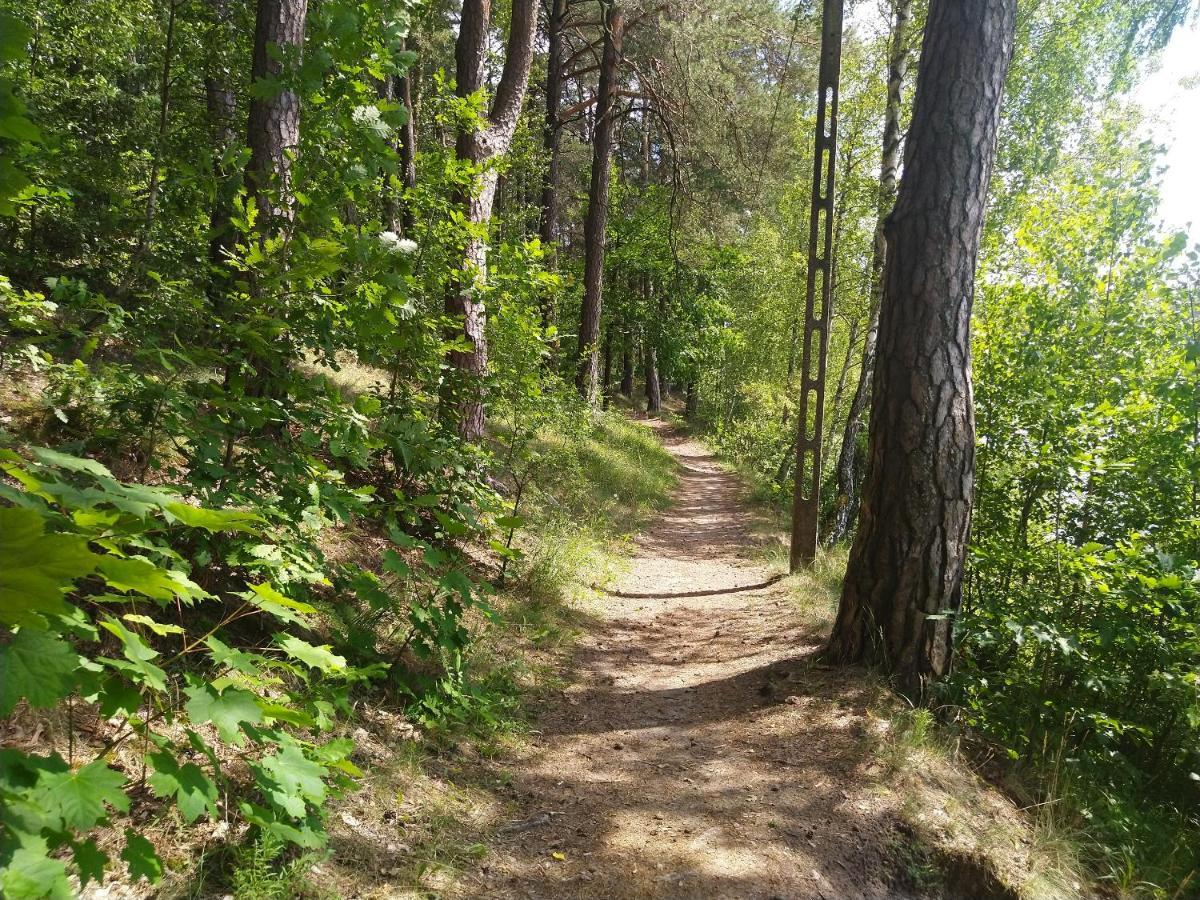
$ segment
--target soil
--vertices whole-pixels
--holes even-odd
[[[882,691],[877,681],[823,666],[815,659],[824,632],[798,611],[795,589],[763,563],[761,527],[737,477],[722,468],[701,445],[659,425],[682,470],[675,504],[637,540],[631,568],[600,600],[575,650],[573,684],[539,710],[532,742],[519,758],[503,760],[495,769],[511,779],[512,819],[497,829],[489,854],[450,891],[461,896],[548,898],[900,898],[991,895],[987,876],[976,868],[947,882],[897,810],[902,800],[886,784],[876,749],[890,724],[870,711]]]

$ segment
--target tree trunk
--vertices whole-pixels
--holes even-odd
[[[411,234],[415,223],[410,201],[404,194],[412,191],[416,184],[415,155],[416,138],[415,129],[415,113],[412,96],[412,77],[408,72],[402,76],[388,75],[381,86],[382,99],[399,104],[406,112],[405,122],[400,128],[395,147],[399,171],[400,196],[390,188],[385,188],[384,205],[384,217],[391,229],[407,236]],[[406,38],[401,44],[401,50],[408,50],[408,42]]]
[[[889,71],[882,143],[881,167],[872,255],[869,314],[857,386],[847,416],[836,471],[837,497],[833,518],[826,540],[831,545],[846,539],[857,513],[859,480],[857,442],[871,393],[881,303],[886,246],[884,223],[895,201],[897,175],[900,161],[902,89],[910,55],[908,33],[912,0],[895,0],[889,60]]]
[[[588,209],[584,225],[584,295],[582,304],[578,343],[579,358],[576,387],[582,397],[591,403],[596,397],[598,374],[597,341],[599,337],[603,297],[603,283],[611,151],[616,114],[615,93],[624,24],[624,11],[614,3],[607,3],[603,52],[598,89],[597,118],[595,126]]]
[[[225,155],[235,144],[237,137],[234,123],[237,111],[236,97],[228,82],[228,73],[224,71],[219,59],[219,53],[214,49],[207,60],[204,80],[207,112],[212,137],[214,197],[209,213],[209,235],[208,258],[210,269],[208,288],[209,296],[215,306],[219,303],[220,287],[228,271],[226,256],[235,244],[236,237],[231,226],[232,200],[229,174],[225,169]],[[226,0],[211,0],[210,5],[216,22],[210,40],[212,48],[220,46],[229,36],[229,14]]]
[[[1013,46],[1015,0],[931,0],[916,87],[913,117],[897,205],[886,223],[887,254],[878,339],[878,364],[869,431],[870,462],[858,533],[853,544],[839,610],[827,652],[835,662],[875,662],[896,675],[901,689],[920,698],[927,682],[949,672],[953,646],[953,618],[959,606],[974,487],[974,423],[970,365],[970,319],[976,266],[988,184],[994,160],[1001,96]]]
[[[829,408],[830,425],[827,429],[823,438],[822,459],[829,458],[834,434],[836,430],[833,423],[840,409],[846,390],[850,370],[854,355],[853,350],[857,341],[860,324],[859,320],[855,319],[850,323],[845,354],[840,369],[837,384]]]
[[[612,352],[613,332],[613,327],[610,322],[606,327],[604,332],[603,353],[603,364],[600,388],[603,408],[608,409],[611,398],[611,393],[610,389],[611,381],[613,356]]]
[[[543,147],[548,161],[543,177],[539,234],[542,245],[556,263],[557,257],[558,206],[557,189],[559,164],[560,132],[558,113],[562,90],[562,62],[563,30],[568,10],[568,0],[551,0],[548,11],[547,30],[548,45],[545,108],[543,127]],[[541,317],[544,330],[554,323],[553,297],[547,292],[542,300]]]
[[[634,387],[634,335],[632,330],[627,330],[622,341],[622,355],[621,359],[622,371],[620,390],[621,394],[628,398],[632,398]]]
[[[692,380],[687,383],[685,397],[685,417],[689,422],[693,421],[697,418],[699,407],[699,399],[696,381]]]
[[[646,409],[648,413],[658,413],[661,409],[661,395],[659,374],[657,366],[656,350],[648,334],[644,335],[643,348]]]
[[[536,28],[536,6],[534,0],[514,0],[505,61],[485,127],[461,129],[456,140],[456,157],[461,161],[485,168],[474,191],[463,192],[457,199],[473,229],[464,249],[464,263],[456,283],[448,292],[445,304],[446,314],[458,323],[450,329],[447,338],[465,343],[470,348],[449,350],[446,358],[452,371],[442,398],[442,419],[455,426],[462,439],[475,442],[483,437],[485,421],[483,380],[487,372],[486,322],[482,294],[487,275],[487,241],[483,231],[491,216],[497,184],[497,170],[489,164],[507,151],[516,128],[527,87]],[[456,95],[466,99],[482,87],[491,7],[491,0],[465,0],[456,45]]]
[[[246,173],[247,188],[259,210],[259,230],[264,236],[274,234],[291,223],[294,217],[294,204],[291,181],[291,157],[298,148],[300,132],[299,98],[292,89],[283,89],[264,96],[251,94],[247,135],[251,154]],[[282,73],[285,59],[298,52],[303,44],[308,0],[258,0],[251,73],[252,84],[277,77]]]

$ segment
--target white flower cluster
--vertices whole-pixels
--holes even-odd
[[[391,253],[412,254],[418,251],[418,246],[416,242],[410,239],[400,237],[395,231],[387,230],[379,233],[378,238],[381,247],[386,251]]]

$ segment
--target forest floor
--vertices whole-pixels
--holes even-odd
[[[516,748],[457,767],[446,775],[475,796],[462,795],[463,840],[480,839],[478,857],[461,861],[456,877],[435,887],[444,896],[538,898],[821,898],[1044,897],[1073,895],[1039,860],[1036,835],[1012,803],[963,766],[875,677],[824,666],[815,658],[829,625],[836,588],[813,577],[783,579],[769,552],[779,532],[748,499],[742,481],[719,464],[702,445],[661,422],[651,422],[680,464],[680,484],[673,506],[636,539],[628,570],[577,613],[578,639],[567,652],[565,687],[549,693],[535,710],[531,735]]]

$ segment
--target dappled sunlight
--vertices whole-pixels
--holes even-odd
[[[540,710],[527,749],[503,765],[513,788],[512,821],[545,823],[513,834],[500,833],[487,863],[467,872],[457,891],[460,896],[683,897],[926,897],[909,876],[900,850],[908,840],[900,811],[902,798],[883,783],[875,752],[889,725],[874,712],[884,692],[881,684],[863,675],[826,668],[814,658],[824,639],[796,604],[794,579],[734,592],[722,589],[768,582],[772,573],[755,560],[754,513],[742,500],[742,488],[699,445],[671,435],[668,444],[683,464],[674,506],[638,536],[630,570],[581,614],[581,638],[570,658],[573,680]],[[723,550],[705,544],[722,534]]]

